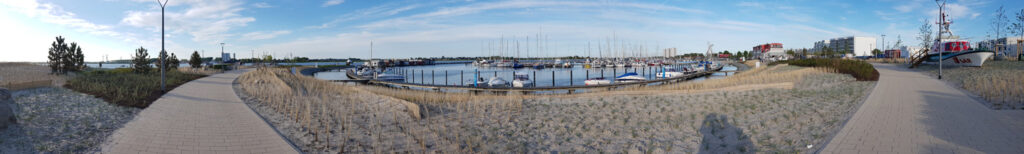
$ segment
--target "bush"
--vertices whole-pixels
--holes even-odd
[[[229,70],[230,68],[230,66],[226,64],[217,64],[212,66],[213,69],[224,70]]]
[[[93,95],[101,98],[113,104],[124,106],[142,108],[148,107],[155,100],[162,96],[163,92],[160,91],[160,77],[159,73],[133,73],[131,68],[117,68],[119,69],[90,71],[74,77],[65,84],[65,87],[76,91]],[[205,75],[190,74],[182,73],[175,70],[168,70],[166,75],[167,79],[167,88],[170,90],[189,81],[203,77]]]
[[[855,78],[859,81],[877,81],[879,77],[879,73],[872,65],[868,63],[863,61],[840,59],[801,59],[797,60],[791,60],[781,62],[783,63],[787,63],[791,65],[807,67],[820,67],[832,69],[840,73],[849,74]]]

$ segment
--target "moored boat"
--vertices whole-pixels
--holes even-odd
[[[611,84],[611,81],[603,77],[595,77],[597,78],[592,78],[585,80],[585,85],[602,85]]]
[[[629,72],[622,75],[618,76],[617,75],[615,82],[618,83],[622,83],[639,82],[644,81],[647,79],[634,72]]]

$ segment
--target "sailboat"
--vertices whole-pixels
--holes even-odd
[[[512,84],[513,87],[532,87],[535,85],[533,81],[531,80],[530,79],[528,74],[526,73],[518,72],[514,74],[514,78]]]
[[[622,83],[639,82],[644,81],[647,79],[634,72],[629,72],[622,75],[618,76],[617,75],[615,82],[618,83]]]

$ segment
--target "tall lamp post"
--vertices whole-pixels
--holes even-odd
[[[159,1],[161,0],[157,0],[158,4],[160,4],[161,8],[161,44],[160,61],[161,83],[161,90],[162,92],[166,92],[166,81],[165,72],[166,68],[165,61],[166,54],[164,38],[165,37],[164,28],[164,13],[165,7],[168,1],[169,0],[165,0],[162,2]]]
[[[940,50],[939,51],[939,58],[938,56],[939,62],[939,70],[938,79],[942,79],[943,70],[942,69],[942,65],[944,57],[943,56],[941,49],[943,49],[942,45],[942,34],[947,31],[948,31],[948,24],[946,21],[946,16],[944,12],[945,0],[936,0],[936,2],[939,7],[939,15],[940,13],[939,19],[940,17],[939,26],[940,30],[937,36],[939,37],[937,37],[940,47],[935,48]]]

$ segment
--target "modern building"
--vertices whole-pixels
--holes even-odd
[[[1010,57],[1017,56],[1018,50],[1022,48],[1021,45],[1024,45],[1024,38],[1017,36],[1019,37],[1006,37],[997,39],[987,40],[982,41],[978,42],[976,47],[990,50],[999,52],[996,55],[1012,56]],[[1000,45],[997,51],[996,46],[997,42]],[[1023,53],[1024,55],[1024,51],[1019,51]]]
[[[781,43],[765,43],[767,44],[763,44],[755,46],[754,46],[752,52],[751,50],[751,55],[755,58],[766,59],[771,58],[782,57],[787,56],[783,48],[783,44]]]
[[[814,47],[811,51],[815,53],[819,53],[823,51],[826,47],[832,51],[837,53],[855,56],[870,56],[872,55],[871,51],[876,48],[876,38],[871,37],[850,36],[846,37],[833,38],[826,40],[815,42]]]
[[[665,48],[667,49],[663,49],[663,56],[667,58],[675,57],[677,54],[677,49],[675,48]]]

